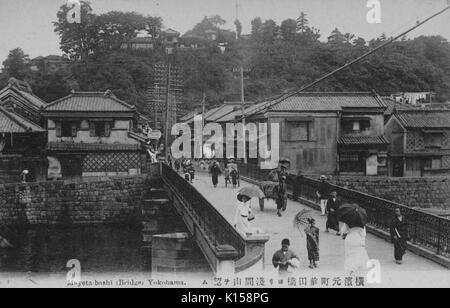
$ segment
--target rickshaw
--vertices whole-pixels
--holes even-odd
[[[264,211],[265,205],[265,200],[271,199],[276,201],[278,197],[277,192],[277,187],[280,181],[280,178],[284,176],[287,178],[289,175],[288,171],[290,168],[290,161],[286,159],[282,159],[284,160],[280,160],[278,168],[271,171],[268,177],[268,180],[260,183],[259,187],[264,194],[265,198],[260,199],[260,207],[261,211]]]

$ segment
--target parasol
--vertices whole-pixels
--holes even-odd
[[[349,228],[353,228],[357,227],[364,228],[368,221],[368,218],[366,210],[356,204],[344,204],[339,208],[338,213],[338,217],[339,221],[346,223],[349,227]]]
[[[294,221],[293,223],[295,228],[302,232],[304,227],[305,227],[309,224],[309,220],[312,219],[312,214],[311,210],[307,210],[305,209],[301,211],[294,217]]]
[[[250,198],[250,199],[255,198],[261,199],[266,197],[265,196],[264,193],[258,187],[252,186],[254,187],[245,187],[240,190],[238,194],[238,198],[239,200],[239,196],[246,196]]]

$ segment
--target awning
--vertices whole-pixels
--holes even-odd
[[[370,145],[368,146],[375,145],[386,145],[390,144],[390,143],[385,136],[367,136],[369,137],[363,136],[343,136],[338,140],[338,144],[341,145],[347,146],[354,145]]]
[[[110,144],[88,143],[78,143],[56,142],[50,142],[47,146],[47,151],[58,152],[70,152],[74,153],[81,152],[89,152],[108,151],[112,152],[117,151],[141,151],[141,145],[137,144]]]

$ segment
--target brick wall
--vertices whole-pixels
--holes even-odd
[[[333,177],[332,182],[340,186],[345,186],[350,183],[350,188],[359,191],[376,196],[402,204],[413,207],[428,208],[433,208],[446,210],[450,210],[450,177],[416,178],[396,178],[378,177],[374,178],[368,177]]]
[[[150,185],[148,178],[143,176],[134,176],[111,178],[82,179],[78,181],[63,181],[22,184],[12,184],[0,185],[0,224],[54,224],[70,222],[77,223],[120,223],[132,221],[139,217],[139,209],[141,197],[146,193]]]

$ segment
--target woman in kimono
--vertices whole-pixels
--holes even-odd
[[[250,233],[252,233],[251,222],[248,220],[251,220],[252,216],[251,199],[247,196],[239,194],[237,197],[238,201],[239,201],[237,207],[234,220],[234,225],[237,230],[245,234]]]
[[[408,237],[408,224],[406,220],[403,216],[400,208],[396,208],[395,213],[396,217],[392,220],[390,231],[392,241],[394,245],[394,252],[395,260],[397,264],[403,264],[403,258],[406,252],[407,243]]]
[[[330,229],[335,231],[338,233],[335,235],[339,236],[341,235],[340,230],[338,218],[338,211],[341,205],[340,201],[337,197],[337,192],[332,192],[331,197],[327,202],[327,209],[326,211],[328,215],[328,218],[326,224],[326,232],[329,232]]]
[[[360,271],[367,268],[367,264],[369,260],[368,254],[366,250],[366,232],[365,228],[355,227],[350,229],[345,239],[345,269],[349,276],[352,276]]]
[[[310,262],[310,264],[309,268],[313,269],[317,267],[317,263],[320,259],[319,254],[319,237],[320,231],[315,225],[315,220],[311,218],[312,219],[308,219],[309,226],[305,229],[305,232],[307,240],[307,244],[308,258]]]
[[[212,181],[214,188],[217,188],[219,176],[221,174],[221,170],[218,162],[216,161],[215,160],[210,168],[210,172],[212,176]]]

